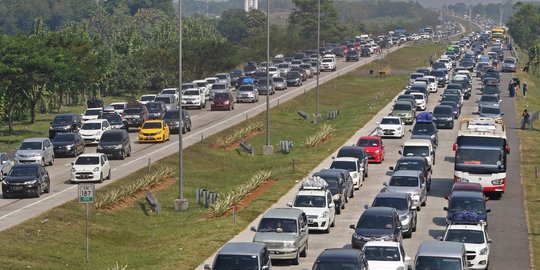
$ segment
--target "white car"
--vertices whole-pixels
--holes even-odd
[[[204,93],[204,95],[208,97],[209,95],[210,86],[209,88],[206,81],[207,80],[196,80],[192,82],[192,83],[196,84],[199,89]]]
[[[404,122],[402,121],[400,117],[390,116],[386,117],[383,117],[380,122],[377,122],[378,128],[377,127],[377,132],[380,137],[395,137],[402,138],[405,134]]]
[[[175,96],[176,100],[180,99],[179,98],[179,92],[178,88],[166,88],[164,89],[160,92],[160,96],[161,95],[171,94]]]
[[[102,116],[103,112],[103,108],[88,108],[83,115],[81,115],[82,118],[82,122],[95,119],[99,119]]]
[[[210,77],[203,79],[206,81],[207,85],[207,87],[209,90],[212,89],[212,85],[215,83],[216,83],[220,82],[219,78],[215,77]]]
[[[279,72],[277,67],[275,66],[270,66],[269,69],[269,76],[272,77],[278,77],[280,74],[280,72]]]
[[[435,165],[435,153],[433,145],[431,139],[409,139],[404,143],[402,151],[399,151],[399,154],[403,156],[424,156],[428,161],[428,163]]]
[[[293,203],[288,203],[287,206],[301,210],[307,215],[309,230],[320,230],[329,232],[330,228],[334,226],[335,218],[335,205],[333,201],[331,193],[328,189],[328,184],[321,177],[311,177],[303,181],[297,194],[296,195]]]
[[[71,175],[70,179],[71,183],[88,182],[92,182],[97,181],[101,183],[105,179],[111,179],[111,169],[109,161],[106,155],[102,153],[93,153],[91,154],[82,154],[78,156],[75,162],[71,163]]]
[[[460,242],[464,243],[467,253],[467,257],[469,269],[486,269],[489,263],[490,245],[492,241],[488,236],[486,228],[484,224],[478,223],[480,224],[453,224],[448,226],[442,240],[447,241]]]
[[[79,132],[81,136],[84,140],[86,144],[98,144],[100,140],[102,133],[106,131],[111,129],[110,123],[105,119],[97,119],[93,120],[89,120],[83,123],[82,127],[80,128]]]
[[[393,269],[406,270],[410,269],[411,265],[411,258],[405,255],[405,250],[400,242],[382,241],[368,241],[363,248],[363,252],[368,260],[369,270],[388,270]]]
[[[123,115],[124,110],[127,108],[128,104],[128,102],[115,102],[117,103],[112,103],[108,106],[112,106],[114,109],[114,111],[120,115]]]
[[[427,105],[427,101],[425,96],[423,93],[417,92],[413,92],[409,94],[412,95],[415,99],[416,103],[417,111],[423,111],[425,110]]]
[[[182,97],[182,107],[197,107],[201,109],[206,107],[206,99],[204,94],[202,90],[193,88],[194,89],[190,89],[184,90]]]
[[[430,92],[437,92],[438,88],[437,80],[436,77],[432,76],[425,76],[425,78],[427,78],[429,80],[428,89]]]
[[[336,62],[335,58],[324,57],[321,62],[320,65],[320,70],[323,71],[335,71],[336,69]]]
[[[139,102],[144,105],[149,102],[154,101],[157,95],[155,94],[145,94],[140,97]]]
[[[350,157],[337,157],[339,158],[334,158],[332,163],[330,166],[331,169],[343,169],[348,170],[353,182],[354,189],[358,190],[363,184],[365,180],[364,178],[365,174],[364,173],[364,169],[361,164],[358,158]]]

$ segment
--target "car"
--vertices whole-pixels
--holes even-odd
[[[368,261],[369,266],[369,270],[381,270],[396,269],[407,270],[412,269],[411,262],[411,258],[405,255],[405,251],[401,243],[396,242],[384,241],[369,241],[364,246],[363,251]]]
[[[367,270],[372,268],[368,266],[368,262],[364,253],[360,250],[351,249],[343,248],[329,248],[331,249],[326,249],[318,255],[313,265],[312,270],[326,270],[330,269],[357,270]]]
[[[44,166],[54,164],[54,149],[51,141],[47,138],[29,138],[24,140],[23,140],[20,146],[16,150],[14,159],[17,164],[32,163],[38,163]]]
[[[301,82],[302,81],[306,81],[308,79],[308,75],[305,69],[302,68],[298,66],[293,65],[291,68],[292,69],[288,72],[290,73],[294,71],[296,71],[300,73]]]
[[[142,104],[143,104],[143,105],[147,103],[147,102],[154,101],[157,95],[155,94],[145,94],[140,97],[138,101]]]
[[[124,130],[108,130],[103,133],[100,140],[99,144],[97,146],[97,153],[102,153],[106,154],[108,158],[118,158],[123,160],[127,157],[130,157],[132,152],[131,147],[130,138],[128,132]]]
[[[410,102],[402,101],[396,101],[393,106],[393,108],[389,116],[393,116],[400,117],[405,124],[413,124],[416,113],[415,106],[411,105]]]
[[[460,115],[461,111],[459,104],[453,101],[448,101],[448,100],[446,101],[442,101],[438,104],[441,105],[447,105],[452,107],[452,111],[454,118],[454,119],[458,119]]]
[[[260,95],[267,95],[267,94],[271,95],[275,94],[275,91],[273,87],[272,80],[268,81],[268,89],[267,86],[267,82],[266,78],[262,79],[259,79],[257,82],[257,87]]]
[[[114,112],[110,113],[104,113],[102,117],[102,119],[106,119],[109,122],[111,129],[126,129],[124,122],[122,118],[118,113]]]
[[[336,215],[335,205],[331,193],[328,188],[328,183],[323,179],[319,177],[311,177],[303,180],[293,202],[286,204],[290,207],[302,210],[307,215],[309,230],[320,230],[328,233],[335,223],[335,213]]]
[[[433,145],[431,140],[427,139],[410,139],[405,142],[402,148],[403,149],[397,152],[402,156],[414,156],[425,157],[431,164],[435,165],[435,153]]]
[[[313,78],[315,73],[315,71],[309,63],[304,63],[306,64],[300,64],[299,67],[305,70],[308,79],[309,78]]]
[[[437,78],[433,76],[430,76],[429,73],[427,75],[422,78],[424,78],[428,79],[428,90],[432,93],[433,93],[438,91]]]
[[[411,139],[427,139],[431,140],[434,147],[437,147],[438,143],[438,130],[433,118],[433,114],[430,112],[423,112],[418,114],[416,118],[416,122],[413,127],[411,131]]]
[[[479,115],[480,117],[493,118],[501,118],[504,114],[501,110],[501,108],[499,107],[492,107],[484,106],[480,108]]]
[[[48,173],[42,164],[17,164],[12,167],[7,176],[2,182],[2,194],[4,199],[13,198],[17,195],[30,196],[39,198],[42,193],[49,193],[51,188],[50,178]]]
[[[149,117],[147,109],[144,105],[140,104],[135,104],[131,103],[133,104],[128,104],[128,108],[124,111],[124,116],[123,121],[127,131],[129,131],[129,128],[135,127],[136,128],[140,127]]]
[[[461,109],[463,102],[462,104],[462,99],[461,95],[453,94],[443,94],[441,99],[440,102],[447,101],[451,101],[457,103],[460,107]]]
[[[369,158],[364,148],[363,147],[359,147],[354,145],[355,146],[344,146],[339,149],[337,154],[336,156],[337,158],[344,157],[351,157],[356,158],[360,161],[360,165],[363,169],[364,174],[364,178],[367,178],[369,174],[369,161],[368,163]]]
[[[448,79],[446,77],[445,73],[441,70],[432,70],[429,75],[432,76],[436,77],[437,81],[438,88],[439,87],[443,87],[448,83]]]
[[[408,94],[403,94],[399,95],[395,102],[400,101],[406,101],[411,104],[411,105],[416,111],[416,102],[415,97],[411,95],[409,90],[406,90],[402,93],[406,93]],[[410,93],[407,93],[408,92]]]
[[[368,48],[362,48],[361,51],[361,57],[370,57],[372,54],[371,50]]]
[[[215,77],[208,77],[204,79],[206,81],[207,85],[207,89],[210,90],[212,87],[214,83],[220,83],[219,78]]]
[[[496,85],[486,85],[481,88],[482,94],[491,95],[496,95],[500,100],[500,90],[498,86]]]
[[[430,191],[432,171],[432,166],[425,157],[420,157],[408,156],[406,157],[400,157],[397,161],[395,166],[388,167],[392,174],[398,171],[403,170],[421,171],[427,179],[427,188],[428,193]]]
[[[166,141],[170,140],[170,131],[168,125],[162,120],[149,120],[144,122],[139,131],[138,139],[139,143],[152,142],[160,142],[162,143]]]
[[[145,104],[146,107],[148,111],[150,121],[151,120],[162,119],[163,115],[167,110],[166,104],[161,101],[153,101]]]
[[[215,93],[220,92],[228,92],[229,90],[226,83],[223,83],[219,82],[221,83],[216,83],[212,84],[212,88],[210,89],[209,98],[208,100],[213,100]]]
[[[489,265],[490,245],[492,242],[488,235],[487,228],[481,224],[452,224],[447,226],[445,233],[441,240],[447,242],[459,242],[464,244],[466,250],[469,269],[487,269]]]
[[[85,152],[85,143],[83,138],[77,133],[62,133],[55,136],[52,142],[53,146],[53,149],[55,157],[67,156],[71,156],[75,157]]]
[[[334,56],[334,58],[326,57],[323,56],[323,58],[320,65],[320,70],[323,71],[336,71],[337,67],[336,64],[336,60]]]
[[[409,94],[412,95],[415,99],[416,110],[418,111],[422,111],[426,110],[427,103],[427,99],[425,95],[425,94],[418,92],[413,92]]]
[[[271,259],[282,260],[291,260],[293,265],[299,265],[299,257],[306,257],[307,253],[309,236],[308,231],[308,222],[306,214],[302,210],[290,208],[274,208],[267,211],[262,217],[257,227],[251,227],[251,231],[256,232],[252,242],[260,242],[265,243],[269,250]]]
[[[276,91],[277,90],[286,90],[287,88],[287,82],[285,78],[283,77],[273,77],[272,80],[273,85]]]
[[[250,102],[254,103],[259,101],[259,92],[257,88],[253,85],[241,85],[238,89],[236,95],[236,101],[237,103],[244,102]]]
[[[110,163],[106,155],[102,153],[94,153],[90,154],[83,154],[77,157],[76,161],[71,163],[71,174],[70,181],[73,185],[75,183],[88,182],[96,182],[102,183],[106,179],[111,179],[111,168]]]
[[[192,83],[196,84],[198,89],[199,89],[203,96],[205,97],[209,96],[209,92],[210,88],[206,80],[196,80],[192,82]]]
[[[173,133],[178,133],[181,129],[183,134],[187,133],[187,132],[191,131],[192,127],[191,117],[190,117],[189,113],[186,109],[182,109],[182,116],[183,120],[179,121],[180,117],[180,113],[179,110],[171,110],[166,112],[163,118],[163,120],[169,127],[170,132]]]
[[[383,117],[380,122],[377,122],[377,135],[381,137],[395,137],[400,138],[404,137],[405,133],[404,128],[404,124],[401,119],[402,118],[398,117],[389,116],[387,117]]]
[[[242,242],[229,242],[219,249],[215,257],[212,266],[205,264],[204,269],[206,270],[237,269],[270,270],[272,265],[268,249],[264,243]]]
[[[226,110],[231,111],[229,110],[234,110],[234,107],[235,103],[233,95],[228,91],[224,92],[219,92],[215,93],[214,97],[211,104],[211,111],[220,110]]]
[[[515,57],[508,57],[503,60],[503,61],[501,69],[502,72],[516,72],[517,61]]]
[[[50,123],[49,132],[49,139],[53,139],[57,134],[62,133],[66,133],[77,132],[81,126],[82,121],[80,115],[71,113],[67,113],[65,114],[57,114],[54,118]]]
[[[323,169],[318,172],[313,174],[313,177],[319,177],[325,180],[328,184],[328,188],[332,194],[335,205],[336,210],[336,214],[341,214],[341,209],[345,209],[345,205],[348,201],[349,198],[354,196],[354,186],[352,180],[348,171],[339,169]]]
[[[480,112],[482,107],[499,107],[501,101],[497,95],[489,95],[483,94],[479,100],[477,101],[478,105],[478,112]]]
[[[229,90],[231,88],[232,84],[232,79],[230,73],[218,73],[214,76],[218,78],[220,83],[224,83],[226,85],[226,89]]]
[[[446,197],[448,201],[448,206],[442,209],[447,212],[446,221],[447,224],[452,224],[456,222],[480,223],[487,224],[487,215],[491,210],[486,208],[486,199],[484,193],[472,192],[468,191],[456,190]]]
[[[347,52],[346,57],[346,62],[351,61],[359,61],[360,57],[360,55],[357,51],[353,50],[351,50]]]
[[[364,169],[362,163],[358,158],[350,157],[339,157],[333,159],[331,166],[330,164],[330,169],[343,169],[348,171],[353,183],[354,189],[358,190],[363,184],[365,180],[365,175],[363,171]]]
[[[105,119],[96,119],[94,120],[89,120],[84,123],[81,128],[79,132],[81,136],[84,140],[86,145],[94,144],[98,144],[101,136],[103,132],[111,129],[109,122]]]
[[[8,174],[11,169],[15,163],[14,161],[10,160],[7,154],[8,153],[0,153],[0,181],[2,181]]]
[[[90,108],[86,109],[85,113],[81,115],[82,119],[81,121],[84,122],[89,120],[100,119],[103,113],[103,108],[101,107],[97,108]]]
[[[160,94],[158,95],[157,95],[153,102],[163,102],[166,108],[166,110],[177,109],[179,105],[179,99],[178,101],[179,95],[175,94]],[[185,92],[187,90],[184,90],[184,94]],[[176,92],[176,88],[174,88],[175,90]]]
[[[433,240],[430,240],[421,242],[416,255],[414,269],[417,270],[445,269],[460,270],[468,270],[467,257],[466,249],[464,243],[435,241]]]
[[[183,94],[182,95],[182,108],[196,107],[200,109],[206,108],[206,99],[205,95],[203,91],[199,89],[192,88],[190,89],[184,90]]]
[[[426,205],[427,201],[427,181],[426,177],[422,171],[412,170],[400,170],[393,173],[389,181],[383,183],[384,188],[383,188],[382,192],[399,193],[405,193],[409,195],[413,201],[413,203],[417,210],[420,211],[421,207]]]
[[[423,73],[418,73],[414,72],[410,74],[409,79],[409,85],[412,85],[416,80],[416,79],[424,77],[426,75]]]
[[[433,113],[433,120],[435,123],[437,128],[446,128],[453,129],[455,116],[454,114],[453,107],[448,105],[439,105],[434,108]]]
[[[120,115],[123,115],[125,109],[127,108],[128,102],[114,102],[116,103],[112,103],[108,106],[112,106],[114,109],[114,111]]]
[[[368,160],[369,162],[378,163],[383,163],[385,154],[385,149],[384,144],[382,140],[379,136],[362,136],[357,140],[356,146],[363,147],[367,154],[369,159]]]
[[[402,226],[397,212],[395,208],[387,207],[370,207],[363,212],[356,225],[354,224],[350,225],[349,227],[354,230],[351,240],[352,248],[358,249],[362,249],[367,242],[372,241],[383,241],[402,242],[403,237],[402,234]]]
[[[395,208],[399,216],[402,226],[403,238],[412,238],[412,233],[416,231],[417,225],[417,209],[410,195],[406,193],[397,193],[381,192],[376,196],[371,205],[371,207],[390,207]],[[369,205],[365,205],[365,209],[369,208]]]
[[[463,88],[463,93],[464,99],[468,99],[471,97],[472,89],[472,85],[467,76],[463,75],[455,75],[452,79],[451,83],[458,83],[462,84]]]

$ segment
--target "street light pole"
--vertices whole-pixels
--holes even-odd
[[[318,55],[317,62],[317,66],[316,83],[317,87],[316,94],[316,111],[315,115],[314,122],[317,123],[321,120],[320,109],[320,87],[319,83],[320,63],[320,59],[319,61],[320,53],[320,18],[321,0],[318,0],[318,6],[317,27],[317,57]]]
[[[266,90],[267,88],[266,97],[266,144],[263,148],[263,155],[273,155],[273,146],[270,140],[270,108],[269,104],[270,100],[270,78],[269,74],[270,56],[270,18],[269,20],[270,14],[270,0],[267,0],[267,18],[266,22],[267,30],[267,39],[266,72]]]
[[[179,31],[179,76],[178,74],[179,82],[179,86],[178,90],[179,94],[179,130],[178,155],[179,159],[178,168],[178,173],[179,183],[178,190],[179,194],[177,199],[175,199],[173,206],[174,210],[188,210],[188,201],[184,198],[183,181],[183,143],[182,128],[184,124],[182,115],[183,113],[181,101],[182,99],[182,33],[182,17],[181,0],[177,0],[178,2]]]

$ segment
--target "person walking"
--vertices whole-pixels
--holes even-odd
[[[527,110],[528,109],[525,109],[522,114],[522,118],[521,129],[525,129],[525,125],[529,123],[530,119],[530,115]]]
[[[523,91],[523,96],[526,97],[528,88],[526,81],[525,83],[524,81],[522,89]]]
[[[512,79],[509,83],[508,89],[509,93],[509,95],[512,99],[514,97],[515,93],[515,85],[513,80]]]

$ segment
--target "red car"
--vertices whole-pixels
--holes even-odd
[[[228,92],[218,92],[214,95],[211,106],[211,111],[218,110],[234,110],[234,106],[235,104],[234,99],[231,93],[227,91]]]
[[[364,148],[369,158],[369,160],[368,158],[369,163],[381,163],[384,159],[385,152],[384,151],[384,144],[381,138],[377,136],[361,136],[358,141],[356,145]]]

